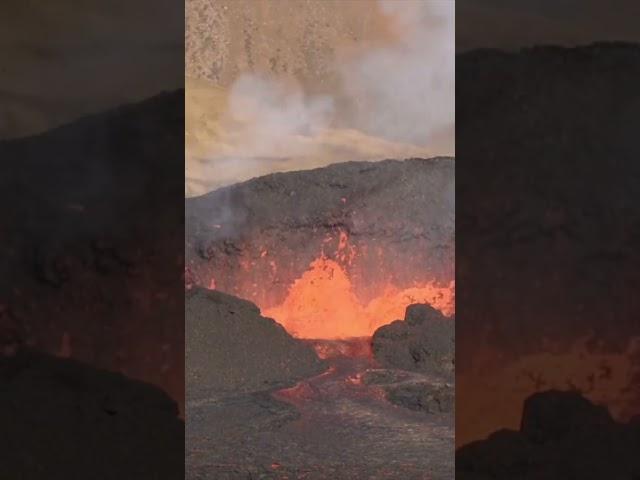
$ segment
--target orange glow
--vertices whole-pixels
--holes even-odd
[[[288,295],[282,304],[263,312],[265,316],[273,318],[281,324],[293,335],[300,338],[321,338],[328,339],[371,336],[378,327],[404,317],[405,308],[412,303],[429,303],[447,315],[451,315],[454,310],[454,283],[443,287],[429,283],[402,290],[389,285],[384,288],[384,293],[365,305],[361,304],[353,291],[351,282],[343,268],[335,261],[322,256],[312,262],[308,270],[291,287]]]
[[[455,292],[455,282],[436,283],[428,271],[420,272],[419,281],[399,286],[391,279],[381,283],[378,269],[384,269],[385,251],[379,246],[370,248],[365,244],[353,244],[346,231],[338,230],[322,239],[320,252],[303,273],[289,286],[283,299],[282,295],[276,298],[269,291],[270,286],[279,281],[282,275],[294,267],[294,262],[281,262],[273,249],[259,244],[248,249],[237,261],[236,272],[241,272],[240,279],[227,289],[231,294],[248,299],[258,304],[264,316],[272,318],[283,326],[293,336],[306,339],[341,339],[359,337],[369,337],[381,326],[403,318],[408,305],[415,303],[428,303],[450,317],[454,312]],[[217,272],[220,282],[216,283],[211,271],[207,279],[209,289],[224,288],[223,274]],[[368,256],[367,266],[377,279],[375,283],[368,281],[366,273],[357,267]],[[357,296],[366,290],[367,300],[363,300]],[[409,261],[407,268],[416,269]]]

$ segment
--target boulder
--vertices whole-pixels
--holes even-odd
[[[397,405],[431,414],[450,413],[454,411],[455,405],[455,392],[453,386],[449,384],[434,384],[427,382],[418,382],[391,386],[386,388],[388,400]]]
[[[249,302],[218,291],[194,287],[186,291],[185,308],[186,370],[187,400],[232,393],[266,390],[291,384],[300,379],[320,373],[323,369],[323,365],[309,344],[293,338],[276,321],[261,316],[259,308]]]
[[[454,373],[455,353],[455,323],[453,319],[446,317],[440,312],[429,305],[421,304],[415,304],[407,308],[404,321],[399,320],[376,330],[372,339],[372,350],[374,357],[379,364],[387,368],[395,368],[452,378]]]

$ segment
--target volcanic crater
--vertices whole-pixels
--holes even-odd
[[[454,227],[454,159],[442,158],[340,163],[314,170],[272,174],[186,200],[186,262],[187,478],[294,478],[442,478],[453,476]]]

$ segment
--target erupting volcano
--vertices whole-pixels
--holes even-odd
[[[273,318],[280,323],[293,335],[300,338],[340,338],[370,336],[379,327],[403,316],[406,306],[415,303],[429,303],[448,315],[453,314],[453,286],[441,287],[431,284],[401,290],[389,285],[381,296],[375,298],[365,305],[360,303],[344,270],[338,263],[325,257],[312,261],[309,269],[292,286],[284,302],[278,306],[264,311],[265,315]]]
[[[309,268],[291,285],[283,302],[275,306],[262,309],[264,315],[274,319],[283,326],[295,337],[313,339],[330,339],[371,336],[377,328],[403,316],[407,305],[418,303],[428,303],[449,316],[454,313],[454,282],[444,285],[439,285],[432,281],[401,289],[395,286],[390,282],[377,288],[381,293],[365,303],[359,299],[347,272],[348,267],[359,253],[355,247],[349,244],[348,235],[340,231],[337,250],[331,259],[324,252],[310,263]],[[263,261],[269,264],[274,273],[277,269],[277,262],[269,258],[267,250],[262,250],[258,262]],[[252,283],[250,291],[238,292],[239,296],[249,298],[258,296],[257,290],[258,284]],[[213,277],[208,288],[215,289],[216,283]],[[382,256],[383,252],[379,250],[375,255]],[[332,238],[328,237],[325,242],[330,243]],[[261,282],[264,288],[268,288],[265,282]]]
[[[188,231],[188,275],[193,282],[207,288],[216,289],[250,300],[258,305],[265,316],[273,318],[298,338],[341,338],[371,336],[378,327],[403,317],[406,306],[415,303],[429,303],[449,317],[454,313],[453,248],[453,165],[449,158],[395,162],[337,164],[323,169],[267,176],[187,201]],[[305,192],[304,198],[297,198],[297,192]]]
[[[450,478],[453,469],[454,263],[454,177],[453,158],[335,164],[318,170],[272,174],[186,200],[187,364],[187,442],[189,446],[188,472],[219,476],[244,473],[247,464],[258,465],[269,478],[301,478],[311,471],[319,478],[408,478]],[[218,464],[202,452],[217,452]],[[393,464],[401,456],[403,465]]]

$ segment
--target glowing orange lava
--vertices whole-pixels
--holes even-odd
[[[335,261],[322,256],[312,262],[308,270],[292,285],[284,302],[280,305],[262,312],[265,316],[273,318],[281,324],[293,335],[300,338],[320,338],[329,339],[370,336],[378,327],[404,317],[405,308],[411,303],[429,303],[447,315],[451,315],[454,310],[454,282],[446,286],[438,286],[433,283],[429,283],[402,290],[389,285],[383,289],[384,293],[365,305],[361,304],[353,290],[351,282],[343,268]]]
[[[261,289],[280,281],[280,272],[293,267],[294,262],[280,263],[272,247],[259,246],[250,249],[239,259],[236,267],[241,274],[240,279],[228,290],[232,294],[258,303],[264,316],[272,318],[282,325],[291,334],[299,338],[310,339],[343,339],[359,337],[369,337],[381,326],[403,318],[408,305],[416,303],[428,303],[448,316],[454,314],[455,292],[455,282],[437,284],[429,272],[420,270],[418,277],[425,280],[399,287],[390,280],[381,284],[379,272],[385,269],[385,252],[381,246],[371,247],[353,244],[346,231],[338,230],[323,237],[318,257],[310,263],[306,271],[290,285],[284,300],[272,301],[273,296]],[[224,282],[217,282],[210,270],[207,281],[209,289],[224,288]],[[366,271],[374,273],[375,282],[367,280]],[[367,301],[362,301],[357,293],[367,291]],[[365,260],[368,270],[362,271],[360,260]],[[410,263],[406,268],[415,269],[420,262]],[[266,271],[261,277],[254,272]]]

